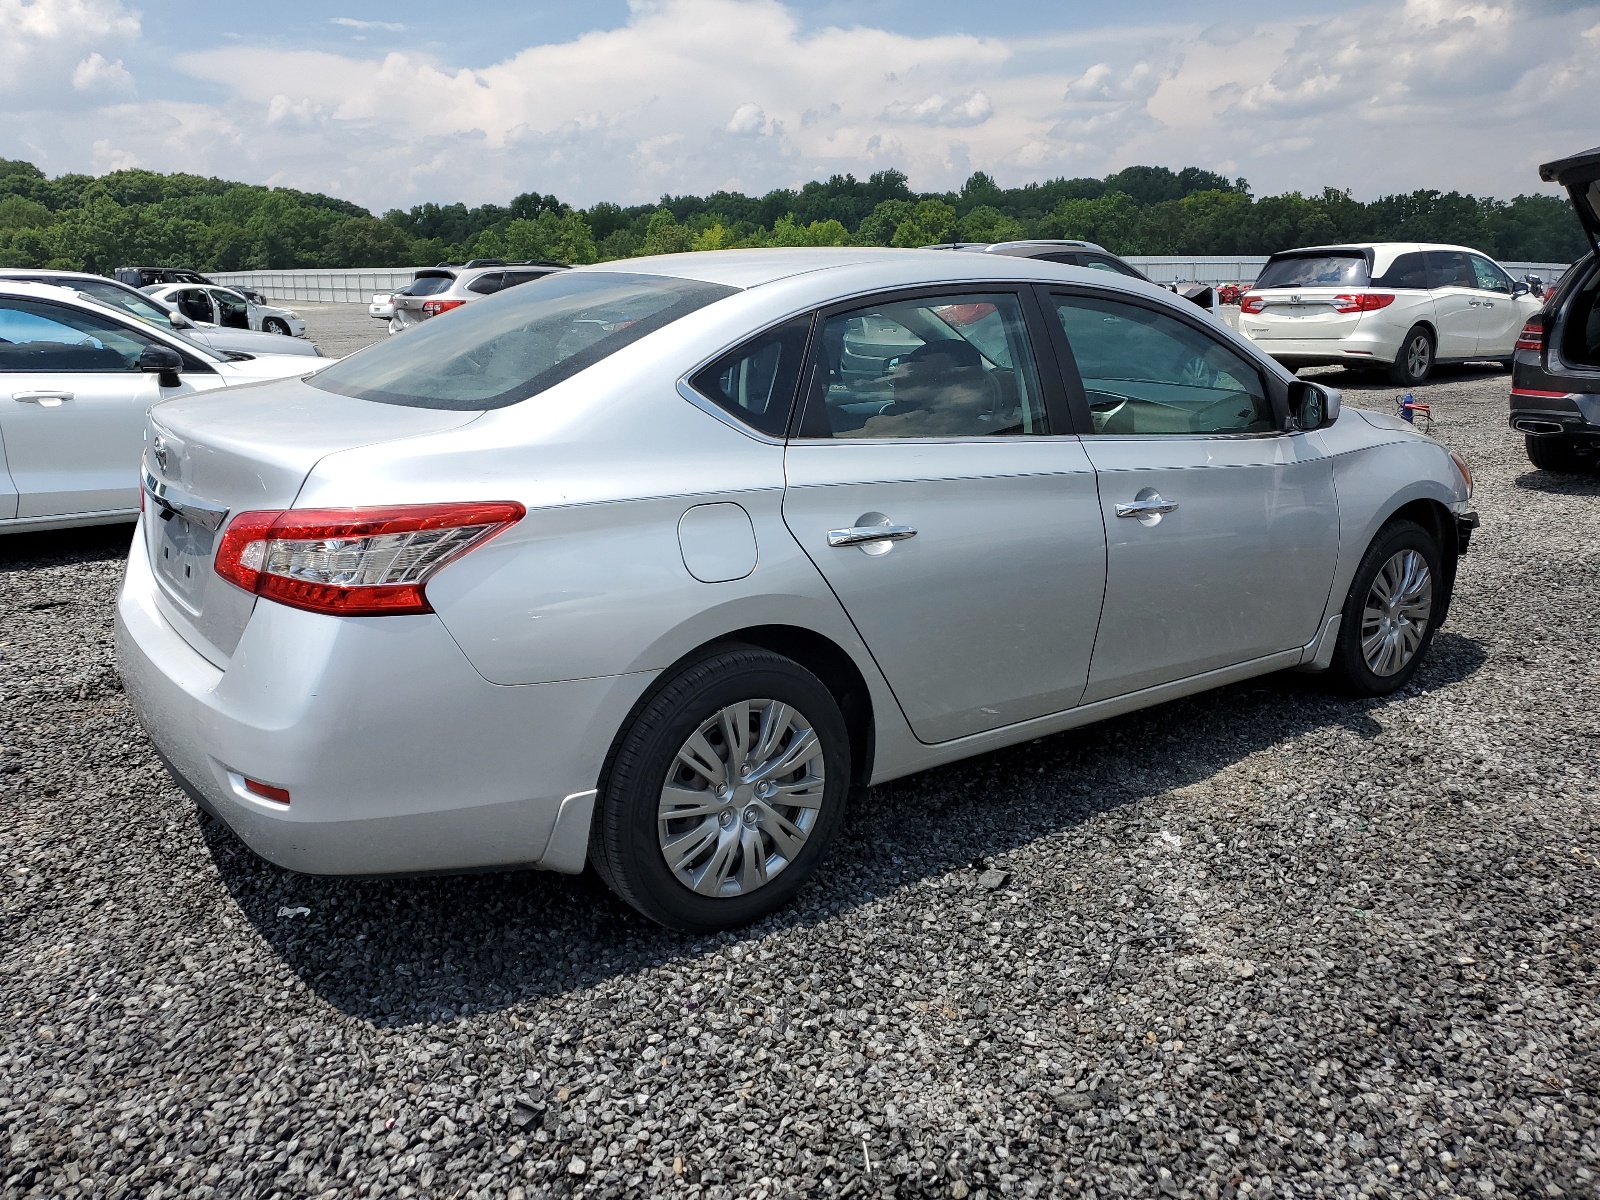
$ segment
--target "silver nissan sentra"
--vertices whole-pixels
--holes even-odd
[[[144,513],[117,608],[120,669],[151,738],[186,791],[266,859],[319,875],[424,872],[524,865],[577,873],[589,860],[622,897],[658,922],[693,931],[739,926],[785,903],[818,867],[850,797],[862,786],[1271,671],[1326,671],[1355,694],[1386,694],[1410,680],[1446,614],[1458,559],[1475,524],[1467,465],[1400,420],[1340,407],[1336,391],[1295,377],[1195,308],[1150,284],[1088,269],[1000,256],[851,248],[736,251],[639,259],[564,272],[482,300],[304,378],[165,401],[152,410],[143,465]]]

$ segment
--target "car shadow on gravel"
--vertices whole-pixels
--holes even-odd
[[[1600,496],[1600,474],[1590,473],[1566,473],[1541,470],[1530,470],[1518,476],[1514,481],[1515,486],[1525,490],[1572,496]]]
[[[197,815],[203,837],[227,890],[267,944],[324,1001],[352,1017],[386,1026],[448,1021],[575,989],[709,951],[736,936],[693,937],[662,930],[620,902],[589,872],[576,878],[531,871],[412,878],[344,879],[296,875],[258,859],[217,822]],[[976,889],[979,870],[1039,838],[1064,834],[1094,816],[1207,779],[1248,756],[1317,730],[1340,725],[1367,739],[1382,730],[1372,711],[1392,701],[1355,701],[1323,691],[1316,677],[1285,672],[995,752],[879,786],[855,803],[818,879],[788,908],[743,932],[745,938],[818,923],[927,879],[955,875],[954,885]],[[1478,641],[1445,631],[1405,696],[1450,686],[1474,674],[1488,657]]]
[[[113,525],[12,534],[0,536],[0,574],[66,563],[122,559],[128,556],[134,526],[130,522]]]

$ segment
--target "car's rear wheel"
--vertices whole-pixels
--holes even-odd
[[[1392,383],[1402,386],[1413,386],[1426,380],[1434,365],[1434,343],[1431,335],[1425,327],[1418,325],[1409,330],[1402,341],[1395,360],[1387,369],[1388,378]]]
[[[280,318],[266,318],[263,323],[263,330],[266,332],[284,335],[290,335],[290,330],[288,324]]]
[[[1570,437],[1544,435],[1525,437],[1526,453],[1531,464],[1541,470],[1562,473],[1579,473],[1595,471],[1600,465],[1600,450],[1594,443],[1582,444]]]
[[[1339,635],[1331,666],[1332,675],[1345,691],[1362,696],[1378,696],[1396,691],[1408,684],[1418,669],[1434,636],[1437,616],[1445,605],[1443,558],[1435,537],[1421,526],[1409,520],[1395,520],[1381,530],[1360,562],[1343,608]]]
[[[627,902],[663,925],[692,932],[709,932],[745,925],[786,904],[810,877],[841,821],[850,780],[849,733],[836,700],[819,679],[791,659],[760,649],[735,645],[691,665],[656,690],[636,712],[612,751],[591,833],[590,856],[602,878]]]

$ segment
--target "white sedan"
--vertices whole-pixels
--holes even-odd
[[[0,281],[0,372],[9,401],[0,406],[0,533],[133,520],[139,513],[139,464],[147,412],[153,404],[170,397],[309,373],[330,361],[303,355],[250,355],[216,351],[65,288],[43,284]]]
[[[1524,323],[1541,309],[1543,301],[1484,254],[1466,247],[1413,243],[1371,243],[1295,249],[1273,255],[1241,301],[1239,331],[1286,367],[1333,365],[1385,371],[1393,384],[1407,387],[1423,382],[1436,364],[1490,359],[1509,367]]]
[[[217,285],[169,284],[143,289],[147,294],[175,308],[191,320],[211,323],[230,328],[247,329],[303,338],[306,331],[305,321],[296,310],[257,303],[238,291]]]

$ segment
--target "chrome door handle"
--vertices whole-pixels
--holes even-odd
[[[915,527],[888,524],[883,525],[861,526],[827,531],[828,545],[835,547],[849,547],[873,542],[892,541],[902,541],[917,535]]]
[[[66,402],[73,400],[75,393],[63,391],[21,391],[12,393],[12,400],[23,403],[33,403],[38,404],[42,407],[57,407]]]
[[[1120,518],[1139,518],[1147,516],[1166,514],[1177,510],[1180,505],[1176,502],[1165,501],[1158,496],[1149,499],[1137,500],[1127,503],[1116,503],[1115,508],[1116,516]]]

